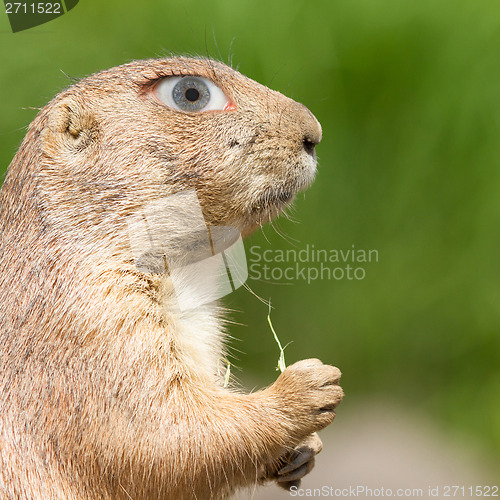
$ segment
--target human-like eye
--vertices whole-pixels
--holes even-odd
[[[183,77],[167,77],[162,80],[155,86],[154,91],[161,102],[168,106],[182,111],[191,112],[232,109],[234,106],[221,89],[211,81],[205,78],[190,76]]]

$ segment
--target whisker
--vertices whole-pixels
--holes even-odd
[[[212,35],[214,43],[215,46],[219,56],[219,61],[222,62],[223,62],[223,58],[218,45],[215,34],[215,28],[213,24],[212,25]]]
[[[264,237],[269,245],[271,244],[269,240],[270,239],[268,239],[263,227],[262,221],[258,221],[260,222],[258,223],[260,227],[262,233]]]
[[[290,213],[290,212],[293,208],[293,205],[289,205],[283,209],[282,214],[286,219],[295,224],[299,224],[299,220],[293,217]]]
[[[231,54],[232,47],[234,42],[236,38],[236,34],[231,40],[228,50],[228,65],[231,67],[233,67],[233,54]]]
[[[243,284],[243,285],[248,292],[249,292],[261,302],[267,306],[268,308],[269,306],[269,302],[264,299],[254,292],[250,286],[246,283]]]
[[[296,247],[297,247],[296,243],[298,243],[298,240],[287,235],[279,228],[277,221],[275,221],[271,220],[270,223],[273,228],[278,235],[291,246]]]

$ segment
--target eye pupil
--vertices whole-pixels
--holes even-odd
[[[190,88],[186,90],[185,95],[186,99],[191,102],[197,101],[200,97],[200,93],[197,89],[193,88]]]

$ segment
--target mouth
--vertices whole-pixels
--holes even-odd
[[[286,205],[292,202],[294,197],[294,192],[289,190],[277,189],[279,190],[267,188],[256,203],[253,205],[251,210],[253,214],[258,213],[279,211]]]

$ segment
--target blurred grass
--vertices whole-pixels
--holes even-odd
[[[273,301],[273,323],[283,344],[294,341],[286,350],[287,362],[314,355],[339,366],[344,373],[343,384],[348,398],[365,394],[394,398],[438,418],[445,429],[479,444],[496,459],[500,459],[500,297],[498,253],[500,249],[500,109],[500,3],[488,0],[472,3],[464,0],[418,1],[371,0],[242,2],[189,0],[164,2],[151,6],[128,0],[95,3],[83,0],[72,12],[46,25],[13,36],[5,15],[0,17],[2,63],[0,71],[3,111],[0,122],[1,166],[6,169],[35,113],[30,107],[41,106],[69,82],[60,70],[75,78],[130,60],[175,52],[219,56],[213,34],[225,60],[233,37],[234,62],[245,74],[306,104],[323,124],[324,140],[318,148],[320,171],[314,186],[297,202],[294,214],[300,225],[281,218],[277,227],[296,240],[298,250],[308,244],[327,249],[378,249],[380,262],[367,265],[364,281],[297,281],[291,286],[249,280],[256,294]],[[230,307],[240,310],[232,319],[248,326],[233,326],[230,333],[244,340],[232,344],[243,352],[238,363],[247,372],[254,372],[271,382],[278,353],[267,323],[267,307],[242,288],[226,300]],[[246,242],[264,248],[294,248],[269,227]]]

